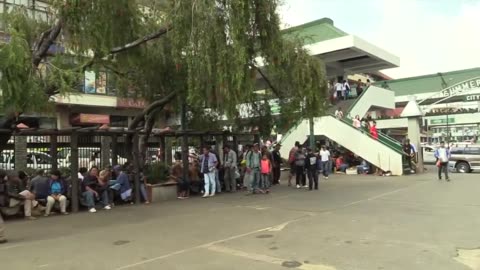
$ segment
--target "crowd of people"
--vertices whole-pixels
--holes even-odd
[[[338,79],[332,82],[328,81],[328,87],[330,90],[330,95],[331,103],[334,104],[341,100],[346,100],[354,97],[358,97],[362,95],[363,91],[371,85],[370,79],[367,79],[366,83],[363,83],[361,79],[356,82],[353,87],[356,91],[356,96],[352,95],[352,88],[348,80],[338,80]]]
[[[352,125],[357,129],[367,134],[370,134],[371,137],[377,140],[379,136],[378,130],[376,125],[376,121],[368,114],[366,117],[362,118],[361,119],[359,115],[356,115],[352,120]],[[334,114],[336,118],[340,120],[344,118],[344,114],[341,107],[338,107]]]

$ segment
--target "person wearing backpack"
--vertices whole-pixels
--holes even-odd
[[[250,151],[246,156],[246,171],[251,174],[251,181],[250,185],[252,194],[255,194],[259,187],[260,179],[261,175],[260,171],[261,161],[261,155],[258,143],[253,145],[253,151]]]
[[[302,187],[302,186],[306,188],[307,187],[306,182],[305,166],[306,162],[306,155],[303,149],[302,145],[299,145],[297,150],[295,154],[295,163],[294,161],[295,166],[296,176],[296,188],[298,189]]]
[[[53,170],[51,173],[51,177],[49,181],[49,193],[47,199],[47,203],[44,217],[48,217],[56,201],[59,201],[61,214],[65,215],[69,214],[66,211],[67,200],[66,196],[67,192],[67,186],[65,182],[61,177],[61,173],[57,170]]]
[[[295,159],[295,155],[298,150],[300,144],[297,140],[295,143],[295,146],[290,150],[289,155],[288,163],[290,164],[290,173],[288,181],[288,186],[291,186],[291,181],[294,176],[295,176],[296,172]]]

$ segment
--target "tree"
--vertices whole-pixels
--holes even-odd
[[[53,0],[52,5],[52,18],[50,25],[30,18],[25,8],[7,13],[4,22],[11,41],[0,46],[0,71],[3,75],[0,80],[3,104],[8,104],[7,113],[0,124],[2,128],[11,128],[19,114],[29,111],[42,111],[52,95],[67,95],[77,89],[78,78],[82,76],[85,70],[106,70],[110,72],[120,95],[146,99],[150,105],[137,115],[129,128],[134,131],[142,122],[146,131],[152,130],[154,116],[167,104],[172,104],[178,113],[181,104],[187,104],[191,114],[208,108],[215,114],[224,114],[231,118],[238,114],[238,104],[258,102],[254,91],[258,73],[270,83],[269,95],[282,99],[282,111],[301,116],[318,115],[322,110],[325,93],[324,73],[322,63],[308,55],[301,40],[283,38],[279,27],[278,0],[223,0],[209,1],[187,0],[144,1],[120,0]],[[47,51],[57,42],[66,48],[66,53],[50,55]],[[139,153],[138,145],[133,145],[135,151]],[[261,117],[272,117],[265,114]]]

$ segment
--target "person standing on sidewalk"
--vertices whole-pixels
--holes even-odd
[[[321,164],[321,169],[325,180],[327,180],[331,169],[329,165],[330,165],[331,155],[329,150],[327,150],[325,146],[322,146],[320,152],[319,152]]]
[[[7,174],[5,170],[0,170],[0,207],[8,207],[9,205],[7,192],[6,179],[5,179]],[[5,225],[1,213],[0,215],[0,244],[8,243],[5,234]]]
[[[275,145],[275,149],[272,151],[272,155],[273,175],[273,183],[271,184],[275,185],[280,184],[281,168],[282,160],[280,152],[281,144],[279,144],[279,143]]]
[[[289,154],[289,158],[288,160],[290,167],[290,173],[288,181],[288,186],[291,186],[291,181],[293,177],[296,173],[295,158],[295,156],[299,148],[300,144],[298,141],[296,141],[294,147],[290,150]]]
[[[246,162],[247,172],[251,174],[251,184],[250,182],[251,189],[251,193],[254,194],[258,190],[260,181],[261,173],[260,174],[261,159],[262,159],[258,143],[256,143],[253,147],[253,151],[250,151],[246,156]]]
[[[261,162],[261,171],[260,190],[263,193],[269,193],[270,183],[270,178],[272,171],[272,164],[267,154],[263,154]]]
[[[211,153],[209,147],[203,147],[203,155],[200,156],[201,172],[204,176],[204,188],[205,194],[204,192],[203,198],[215,196],[216,188],[216,175],[215,177],[216,167],[218,162],[215,154]]]
[[[306,148],[308,153],[306,159],[306,166],[309,182],[309,190],[313,190],[313,186],[317,191],[318,189],[318,181],[317,162],[318,158],[317,154],[313,152],[314,151],[310,148]]]
[[[451,156],[450,153],[449,149],[445,147],[445,142],[442,141],[439,148],[435,150],[434,155],[436,159],[437,159],[436,164],[438,168],[438,179],[442,181],[442,171],[443,169],[445,175],[445,179],[450,182],[450,179],[448,173],[448,163]]]
[[[302,146],[303,145],[299,145],[297,152],[295,153],[295,157],[296,185],[297,189],[301,188],[302,186],[306,188],[307,187],[306,182],[305,165],[306,155]]]
[[[235,174],[236,176],[237,162],[237,154],[230,148],[231,147],[227,145],[225,146],[224,147],[224,177],[225,191],[228,192],[235,192],[236,190],[236,179]]]

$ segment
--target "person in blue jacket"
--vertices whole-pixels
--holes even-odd
[[[445,142],[441,141],[440,147],[435,150],[434,155],[436,159],[436,164],[438,168],[438,179],[442,181],[442,171],[443,171],[445,175],[445,179],[450,182],[450,179],[448,173],[448,166],[449,160],[451,156],[449,149],[445,147]]]
[[[61,177],[60,171],[56,170],[52,170],[51,175],[49,182],[49,186],[45,216],[48,217],[56,201],[59,201],[61,214],[67,215],[69,213],[66,212],[67,200],[66,193],[67,195],[67,186],[65,181]]]

